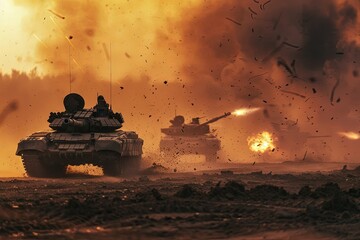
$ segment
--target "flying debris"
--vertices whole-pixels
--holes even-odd
[[[265,6],[271,2],[271,0],[269,0],[263,4],[262,5],[262,9],[266,10],[265,9]]]
[[[335,84],[331,92],[330,99],[330,103],[333,104],[334,97],[335,93],[335,91],[339,85],[340,81],[341,80],[337,79]]]
[[[243,25],[241,23],[232,19],[228,17],[225,18],[225,19],[236,24],[240,26]]]
[[[257,11],[256,13],[251,7],[248,7],[248,8],[252,14],[257,15]]]
[[[276,53],[280,52],[284,46],[293,47],[291,48],[299,49],[300,47],[298,46],[285,41],[284,41],[276,47],[265,57],[264,58],[262,61],[262,62],[266,62],[272,58]],[[293,62],[295,63],[294,60]]]
[[[57,13],[50,9],[47,10],[59,18],[64,19],[65,19],[65,17]]]
[[[40,44],[42,44],[46,49],[48,47],[45,42],[38,37],[34,32],[33,34],[34,38],[38,40]]]
[[[268,73],[269,72],[265,72],[257,75],[255,75],[249,78],[249,80],[253,80],[254,79],[262,76]]]
[[[281,90],[281,92],[282,92],[294,95],[302,98],[306,98],[306,96],[300,94],[295,92],[285,90]]]
[[[296,78],[297,78],[297,76],[295,68],[295,61],[293,60],[291,64],[291,66],[289,66],[285,60],[281,58],[278,58],[277,65],[280,66],[284,67],[285,70],[289,73],[291,77]]]

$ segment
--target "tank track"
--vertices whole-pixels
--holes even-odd
[[[28,155],[29,154],[25,154],[22,156],[22,160],[24,168],[28,176],[32,177],[43,178],[60,178],[65,176],[67,168],[67,165],[55,165],[45,164],[42,160],[39,155],[34,154]]]

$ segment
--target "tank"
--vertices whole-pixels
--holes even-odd
[[[221,143],[219,139],[210,131],[210,124],[219,120],[227,117],[232,114],[228,111],[227,113],[209,120],[203,123],[200,123],[200,117],[192,118],[191,122],[185,125],[185,118],[180,115],[174,117],[174,119],[170,120],[171,125],[167,128],[162,128],[161,131],[163,135],[160,142],[160,150],[163,156],[168,160],[178,157],[182,155],[194,154],[205,155],[206,161],[211,162],[216,161],[217,157],[217,153],[221,148]]]
[[[287,151],[302,157],[302,156],[307,149],[309,149],[316,143],[316,139],[322,139],[331,137],[331,135],[311,135],[310,133],[302,131],[301,130],[297,122],[288,120],[280,124],[272,122],[272,124],[278,144],[279,149]]]
[[[52,178],[65,176],[68,165],[75,165],[92,164],[102,168],[104,175],[115,176],[124,176],[136,173],[139,169],[141,160],[143,140],[133,131],[126,131],[120,130],[124,121],[122,114],[114,112],[102,96],[97,96],[97,103],[93,108],[85,109],[85,101],[79,94],[71,93],[64,98],[64,102],[65,111],[61,112],[51,112],[48,120],[51,131],[37,132],[22,140],[18,144],[16,155],[21,156],[24,167],[28,176],[41,178],[44,177]]]

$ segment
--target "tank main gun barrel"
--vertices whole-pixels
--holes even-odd
[[[66,130],[71,130],[69,129],[76,130],[82,131],[87,129],[88,128],[88,124],[83,120],[81,121],[69,118],[67,118],[63,120],[62,128]]]
[[[64,118],[63,125],[66,126],[82,127],[84,126],[84,122],[83,121],[79,121],[74,119],[66,118],[65,120]]]
[[[211,119],[199,125],[198,127],[206,125],[217,121],[223,118],[225,118],[231,115],[231,112],[227,112],[222,115]]]

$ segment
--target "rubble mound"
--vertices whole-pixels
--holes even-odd
[[[341,213],[346,211],[354,213],[358,213],[359,211],[359,209],[357,205],[352,199],[352,198],[347,195],[343,193],[336,193],[332,198],[322,204],[322,210],[329,211],[337,212],[341,212]]]
[[[176,192],[174,196],[176,197],[183,198],[195,198],[200,197],[204,194],[200,192],[199,191],[189,184],[184,184],[181,189],[177,192]]]
[[[353,197],[358,198],[360,197],[360,188],[352,188],[348,190],[348,194]]]
[[[311,188],[307,185],[305,186],[304,186],[299,190],[298,195],[298,196],[303,197],[308,197],[312,195],[313,193]]]
[[[217,200],[224,199],[233,200],[233,199],[244,196],[245,194],[245,189],[244,185],[237,183],[239,182],[233,181],[228,181],[223,187],[219,186],[222,184],[221,183],[220,181],[215,187],[210,190],[208,194],[209,198],[214,199],[219,199]]]
[[[341,190],[337,183],[329,182],[315,189],[314,193],[311,195],[315,198],[327,197],[331,197],[337,194],[340,194],[341,192]]]
[[[141,171],[141,174],[144,175],[155,175],[165,173],[169,173],[171,172],[169,168],[167,168],[160,164],[153,163],[152,166],[149,167]]]
[[[154,188],[152,189],[144,192],[140,192],[135,195],[135,201],[138,202],[146,202],[159,201],[164,200],[164,198],[156,188]]]
[[[249,190],[249,196],[253,199],[258,199],[269,200],[283,198],[289,196],[289,193],[281,187],[270,185],[265,184],[263,185],[259,185]]]
[[[360,166],[358,166],[352,170],[355,172],[360,173]]]

